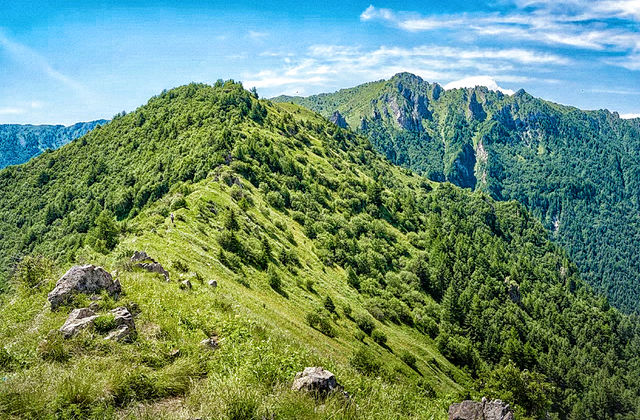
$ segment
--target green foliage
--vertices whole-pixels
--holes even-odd
[[[415,370],[417,370],[417,359],[414,355],[407,351],[403,351],[400,355],[400,359],[406,364],[410,367]]]
[[[323,308],[319,308],[306,314],[306,319],[307,323],[313,328],[316,329],[329,337],[335,337],[336,335],[335,330],[331,324],[331,319],[329,314]]]
[[[118,238],[119,230],[115,221],[115,217],[111,211],[107,210],[103,210],[95,221],[95,226],[89,233],[88,241],[95,250],[100,252],[105,253],[114,249],[118,243]]]
[[[382,330],[378,329],[374,329],[371,334],[371,337],[374,342],[382,346],[385,346],[387,341],[387,337],[385,333]]]
[[[55,263],[46,257],[39,255],[30,255],[23,258],[16,266],[13,276],[14,280],[19,284],[29,288],[37,287],[43,284],[52,277],[54,264]]]
[[[372,317],[365,313],[358,313],[354,318],[356,324],[362,331],[368,335],[372,335],[371,334],[375,327],[375,323]]]
[[[333,301],[329,295],[327,295],[324,300],[323,303],[324,308],[330,313],[335,313],[336,309],[335,305],[333,302]]]
[[[365,375],[369,375],[371,376],[379,374],[381,369],[381,363],[372,351],[365,346],[362,346],[353,354],[349,362],[357,371]]]
[[[116,327],[115,318],[113,314],[105,314],[97,317],[94,321],[94,328],[99,334],[104,334],[110,331]]]

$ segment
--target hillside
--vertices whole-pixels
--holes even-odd
[[[298,103],[334,120],[338,112],[348,126],[369,137],[377,150],[385,154],[391,161],[437,181],[449,181],[459,186],[485,192],[500,201],[516,200],[525,205],[552,233],[552,238],[566,249],[581,271],[585,280],[597,290],[607,295],[614,305],[627,312],[640,311],[640,209],[640,120],[624,120],[606,110],[585,111],[540,100],[522,91],[510,96],[483,88],[446,90],[411,74],[401,73],[386,81],[374,82],[332,93],[307,97],[278,97],[273,101]]]
[[[164,92],[136,111],[116,119],[72,143],[0,173],[0,256],[6,280],[0,306],[0,414],[17,418],[370,418],[445,418],[448,405],[464,398],[499,397],[514,405],[519,418],[638,418],[640,403],[640,335],[638,318],[621,314],[591,292],[563,251],[548,240],[543,226],[516,202],[496,202],[485,194],[429,181],[391,164],[374,151],[370,142],[301,107],[259,100],[232,81],[212,86],[192,84]],[[124,293],[117,299],[104,294],[96,301],[79,294],[74,301],[52,312],[46,298],[57,280],[72,264],[99,264],[119,278]],[[334,373],[351,399],[336,393],[324,401],[289,390],[295,374],[308,366],[323,366]],[[134,313],[137,333],[130,343],[103,339],[112,319],[105,312],[122,305]],[[56,333],[72,309],[91,305],[101,314],[97,323],[69,340]],[[145,251],[169,271],[171,282],[135,267],[130,258],[135,251]],[[214,353],[198,343],[214,336],[220,346]]]
[[[10,165],[14,165],[23,163],[43,152],[49,149],[55,149],[73,140],[82,136],[93,129],[98,125],[103,125],[109,121],[105,120],[96,120],[96,121],[76,123],[70,126],[56,125],[30,125],[4,124],[0,125],[0,169]]]

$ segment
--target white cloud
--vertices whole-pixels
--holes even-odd
[[[248,32],[248,37],[255,40],[261,40],[268,37],[269,35],[269,33],[265,32],[250,30]]]
[[[625,119],[633,119],[640,118],[640,113],[628,113],[626,114],[620,114],[620,118]]]
[[[564,47],[607,52],[612,51],[629,55],[640,53],[640,38],[636,21],[640,20],[640,0],[607,0],[603,1],[569,0],[515,0],[516,10],[505,13],[467,13],[425,16],[414,13],[397,11],[370,6],[359,16],[362,22],[379,21],[408,32],[421,32],[464,28],[468,37],[499,38],[504,41],[526,41],[533,44],[543,44]],[[638,69],[637,60],[621,60],[608,63],[634,70]]]
[[[513,90],[507,89],[500,87],[494,79],[489,76],[471,76],[473,77],[468,77],[448,83],[444,86],[445,89],[472,88],[479,86],[484,86],[491,90],[495,91],[499,91],[503,93],[508,95],[512,95],[515,93]]]

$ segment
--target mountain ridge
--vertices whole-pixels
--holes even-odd
[[[640,126],[633,120],[620,119],[618,114],[605,110],[585,111],[535,98],[523,90],[507,95],[482,87],[445,90],[416,76],[401,73],[386,81],[382,80],[335,92],[307,97],[277,97],[274,101],[295,102],[328,117],[338,111],[352,129],[369,137],[377,149],[393,162],[437,181],[449,181],[462,187],[481,190],[500,200],[515,199],[525,204],[544,224],[577,262],[590,284],[610,297],[613,303],[627,311],[637,311],[640,294],[640,265],[633,256],[639,253],[640,220],[635,216],[639,208],[640,186],[635,182],[640,166],[637,158],[640,147]]]

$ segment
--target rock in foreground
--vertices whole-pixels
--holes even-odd
[[[487,401],[484,397],[481,402],[466,400],[459,403],[453,404],[449,407],[448,416],[448,420],[514,420],[513,412],[510,409],[508,404],[504,404],[501,400],[497,400]]]
[[[94,311],[89,308],[78,308],[80,309],[75,309],[71,312],[63,326],[60,329],[60,331],[66,339],[72,337],[81,330],[93,324],[94,320],[98,317],[97,316]]]
[[[54,310],[71,298],[73,294],[80,293],[92,294],[99,293],[104,290],[111,295],[118,295],[121,291],[121,287],[118,280],[114,281],[111,275],[101,267],[97,267],[93,265],[86,265],[82,266],[75,266],[68,270],[58,281],[55,288],[48,294],[48,299],[51,305],[51,309]]]

